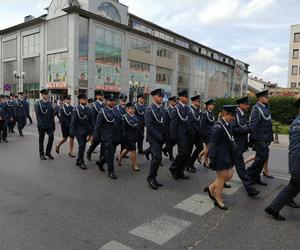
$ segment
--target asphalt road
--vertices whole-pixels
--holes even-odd
[[[263,210],[271,201],[274,196],[286,182],[287,172],[287,149],[276,148],[271,150],[270,169],[283,179],[267,180],[269,187],[257,187],[263,191],[257,199],[248,198],[236,177],[232,182],[233,188],[226,191],[225,203],[231,208],[225,212],[213,207],[212,203],[203,192],[204,187],[214,179],[214,173],[197,165],[199,169],[197,173],[192,175],[190,181],[174,181],[168,171],[169,162],[164,158],[164,165],[159,172],[159,179],[165,186],[158,191],[154,191],[149,188],[145,180],[149,162],[140,156],[141,173],[133,173],[126,161],[123,167],[117,167],[116,173],[120,179],[116,181],[111,180],[97,169],[94,162],[88,163],[88,170],[84,171],[75,166],[75,160],[67,156],[67,147],[63,146],[61,154],[56,156],[54,161],[40,161],[38,155],[38,139],[35,126],[28,126],[23,139],[15,135],[9,137],[10,143],[0,145],[0,249],[98,249],[122,250],[131,249],[286,249],[300,249],[299,229],[300,225],[300,211],[285,207],[281,213],[288,219],[284,222],[277,222],[266,216]],[[60,137],[58,128],[56,135]],[[98,155],[93,154],[95,160]]]

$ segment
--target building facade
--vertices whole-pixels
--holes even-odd
[[[289,60],[288,81],[288,86],[292,88],[300,88],[300,59],[299,55],[300,45],[300,24],[296,25],[292,25],[291,27],[290,38],[290,47]]]
[[[212,97],[240,96],[247,94],[248,84],[248,65],[229,56],[145,20],[128,12],[128,7],[115,0],[53,0],[47,10],[47,14],[38,18],[26,17],[24,23],[0,31],[0,93],[15,93],[21,90],[32,99],[39,99],[39,90],[44,87],[50,89],[51,96],[57,98],[67,93],[73,96],[81,92],[86,92],[90,98],[94,98],[94,91],[98,89],[118,95],[121,92],[127,93],[131,100],[135,100],[136,96],[141,93],[148,95],[155,88],[163,88],[169,96],[183,89],[189,89],[189,95],[200,94],[205,98]]]
[[[269,90],[269,91],[274,89],[278,89],[278,84],[276,83],[271,83],[270,81],[266,81],[262,79],[256,78],[258,77],[249,76],[248,79],[248,95],[251,96],[256,96],[254,95],[264,90]]]

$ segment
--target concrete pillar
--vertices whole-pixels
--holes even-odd
[[[95,56],[96,39],[96,35],[95,26],[96,28],[94,21],[91,19],[89,19],[88,25],[89,29],[88,36],[89,37],[88,42],[89,40],[88,49],[88,97],[90,98],[94,98],[94,92],[96,88],[96,78],[95,80],[96,73],[95,60],[96,54]]]

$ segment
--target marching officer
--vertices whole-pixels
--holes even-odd
[[[252,187],[254,183],[250,177],[247,173],[245,166],[243,154],[248,150],[248,135],[250,131],[248,123],[245,117],[245,113],[249,108],[250,106],[248,97],[244,97],[237,100],[238,107],[236,109],[236,120],[232,123],[233,131],[234,138],[237,146],[237,151],[234,157],[234,163],[237,173],[239,177],[242,181],[247,193],[251,197],[258,195],[261,192]]]
[[[97,117],[101,110],[104,106],[105,105],[104,100],[104,95],[102,91],[100,90],[95,91],[96,99],[91,105],[91,116],[92,120],[93,130],[94,131],[95,126]],[[91,161],[91,157],[93,152],[94,152],[97,147],[101,142],[96,140],[92,140],[93,142],[89,148],[89,149],[87,152],[87,158],[90,162]],[[104,150],[102,146],[100,150]]]
[[[194,165],[200,153],[203,149],[203,140],[204,136],[202,128],[201,117],[202,116],[200,108],[201,103],[201,99],[200,95],[196,95],[196,96],[191,97],[192,104],[191,105],[188,114],[190,126],[189,147],[190,161],[186,169],[188,172],[195,173],[196,169]],[[194,146],[195,146],[195,150],[193,151]]]
[[[115,174],[114,162],[114,158],[116,147],[119,143],[120,137],[120,130],[121,126],[120,121],[122,121],[118,119],[119,112],[115,109],[114,110],[115,104],[115,98],[113,94],[107,94],[105,97],[106,102],[105,105],[97,117],[95,128],[93,136],[93,140],[101,141],[102,145],[104,149],[101,153],[99,159],[96,163],[100,170],[100,171],[104,172],[105,171],[103,167],[106,162],[108,169],[108,177],[116,181],[117,177]]]
[[[204,157],[203,167],[208,167],[207,163],[208,163],[207,153],[208,151],[208,147],[210,140],[210,138],[211,130],[216,120],[213,111],[215,106],[214,104],[214,100],[212,99],[210,99],[204,102],[204,103],[206,106],[202,116],[202,125],[204,133],[204,139],[205,147],[203,151],[199,154],[200,161],[203,155]]]
[[[39,149],[40,159],[43,160],[47,160],[46,156],[51,160],[55,159],[54,158],[51,153],[52,148],[54,139],[55,124],[54,119],[54,110],[52,104],[48,99],[49,99],[48,90],[44,89],[40,91],[40,92],[42,96],[42,99],[35,103],[34,109],[35,111],[37,121],[37,125],[39,136]],[[44,151],[44,140],[45,136],[46,132],[48,136],[48,141],[46,149],[46,154]]]
[[[3,131],[5,126],[6,118],[5,111],[4,113],[4,108],[2,103],[3,97],[4,99],[3,95],[0,95],[0,144],[2,141]]]
[[[176,106],[175,110],[172,114],[170,126],[170,139],[175,140],[178,148],[178,153],[170,168],[169,169],[173,178],[176,180],[181,179],[190,179],[184,172],[187,165],[189,161],[189,149],[188,145],[189,131],[189,124],[188,117],[189,107],[187,106],[188,102],[188,90],[184,90],[178,93],[179,98],[179,102]]]
[[[264,164],[268,160],[269,156],[269,146],[273,139],[272,120],[271,113],[269,107],[268,91],[266,90],[256,94],[257,102],[254,106],[251,113],[249,127],[250,125],[250,131],[249,143],[253,146],[256,153],[255,159],[253,163],[247,170],[248,174],[256,184],[263,185],[268,185],[262,181],[260,175],[262,171]]]
[[[135,105],[135,113],[137,117],[139,122],[138,125],[138,153],[141,154],[145,154],[144,150],[143,149],[143,145],[145,129],[145,125],[144,116],[146,109],[144,96],[145,95],[141,94],[137,96],[137,102]]]
[[[285,218],[279,214],[280,210],[287,204],[290,204],[290,206],[296,208],[300,208],[300,206],[296,204],[293,200],[300,192],[300,146],[299,148],[300,142],[300,99],[297,99],[296,106],[298,111],[298,115],[290,127],[289,136],[289,142],[290,140],[289,149],[289,172],[291,176],[289,184],[285,187],[283,189],[277,196],[273,201],[265,210],[265,212],[272,216],[277,220],[285,220]]]
[[[10,94],[9,99],[7,103],[9,104],[11,113],[12,119],[13,120],[9,121],[8,126],[8,132],[12,133],[16,133],[14,131],[14,127],[16,122],[14,114],[14,102],[15,104],[14,95],[12,94]]]
[[[163,147],[163,152],[165,156],[169,156],[169,160],[172,161],[174,161],[173,150],[173,148],[176,144],[176,140],[174,140],[170,139],[170,125],[172,114],[175,110],[175,108],[177,104],[177,97],[175,96],[173,96],[169,98],[169,106],[166,108],[165,113],[166,113],[165,118],[166,139],[166,144],[164,148]]]
[[[14,112],[13,101],[10,100],[10,96],[6,95],[8,96],[5,96],[5,107],[7,120],[5,125],[5,129],[3,134],[3,138],[2,138],[4,142],[7,142],[7,136],[8,130],[10,133],[14,117]]]
[[[18,98],[15,100],[14,107],[14,114],[18,127],[19,134],[22,138],[24,136],[23,133],[23,128],[24,128],[26,124],[26,120],[27,114],[26,112],[28,103],[24,100],[23,96],[23,92],[19,92],[18,94]]]
[[[71,96],[69,95],[67,95],[63,97],[63,103],[60,108],[60,113],[61,129],[63,138],[56,147],[56,153],[59,154],[61,145],[65,143],[66,142],[68,138],[70,138],[69,145],[69,155],[71,158],[75,158],[76,157],[73,153],[74,147],[74,137],[70,135],[70,130],[71,118],[72,112],[74,108],[71,104]]]
[[[73,109],[71,118],[70,131],[70,136],[76,137],[76,138],[78,142],[78,153],[76,163],[76,165],[80,167],[81,169],[86,170],[87,168],[85,164],[84,157],[84,156],[87,140],[89,140],[91,135],[92,135],[92,123],[90,109],[87,105],[87,98],[85,94],[79,94],[77,97],[79,101],[79,105],[78,105]]]
[[[10,119],[10,109],[6,102],[6,96],[2,95],[1,98],[0,102],[0,106],[2,106],[4,121],[2,130],[2,134],[0,134],[0,139],[2,139],[2,142],[8,142],[7,139],[7,131],[8,123]]]
[[[115,109],[115,113],[117,116],[117,120],[119,120],[121,124],[121,122],[122,120],[126,114],[126,107],[127,99],[128,99],[127,95],[123,94],[122,93],[119,97],[119,105],[116,105],[114,109]],[[121,139],[120,145],[121,143],[121,148],[120,152],[124,152],[123,151],[125,148],[125,144]],[[124,158],[128,158],[128,156],[124,156]]]
[[[147,130],[147,136],[146,140],[150,145],[150,149],[152,157],[150,165],[149,173],[148,174],[147,181],[152,189],[156,190],[163,185],[157,181],[157,172],[162,160],[162,147],[164,143],[164,113],[162,105],[163,103],[164,89],[156,89],[151,92],[151,96],[153,97],[153,102],[150,107],[146,110],[145,115],[145,122]]]

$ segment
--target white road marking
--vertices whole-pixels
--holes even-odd
[[[195,194],[175,206],[175,208],[187,211],[194,214],[202,216],[213,208],[214,208],[214,205],[211,199],[207,196],[198,194]]]
[[[191,222],[165,215],[164,215],[155,219],[149,223],[146,223],[130,231],[130,233],[134,235],[145,239],[149,241],[151,241],[157,244],[162,245],[174,237],[181,232],[191,224]]]
[[[112,241],[108,243],[100,248],[99,250],[133,250],[133,248],[128,247],[116,241]]]
[[[227,195],[231,195],[238,191],[240,189],[241,185],[235,182],[228,182],[226,183],[232,187],[230,188],[225,188],[223,189],[223,193]]]

